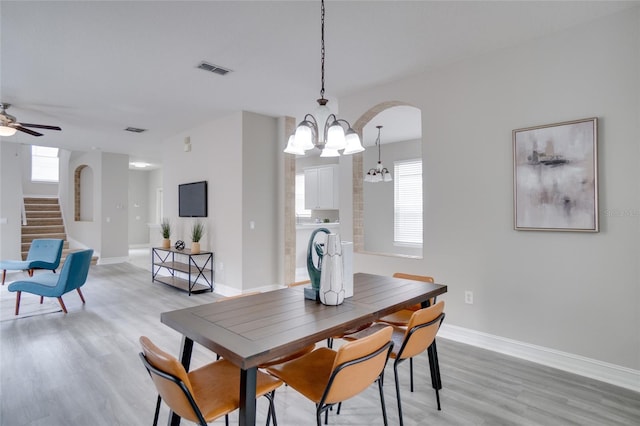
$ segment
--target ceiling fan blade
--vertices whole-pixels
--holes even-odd
[[[61,128],[57,126],[53,126],[36,124],[22,123],[21,121],[20,125],[24,127],[28,127],[45,129],[54,130],[62,130]]]
[[[31,130],[18,125],[19,126],[15,126],[15,125],[11,127],[13,127],[17,130],[27,133],[34,136],[42,136],[43,134]]]

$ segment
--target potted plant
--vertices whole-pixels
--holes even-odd
[[[171,233],[171,225],[168,219],[164,218],[161,223],[161,232],[163,239],[162,244],[162,248],[163,248],[167,249],[171,247],[171,243],[170,239]]]
[[[194,255],[200,253],[200,241],[204,233],[204,224],[199,221],[195,221],[192,226],[191,233],[191,238],[192,242],[191,251]]]

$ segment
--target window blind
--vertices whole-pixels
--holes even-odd
[[[31,181],[48,182],[59,182],[59,169],[58,148],[45,147],[33,145],[32,148]]]
[[[401,244],[412,244],[421,245],[423,241],[423,209],[422,186],[422,160],[416,160],[394,161],[394,242]]]

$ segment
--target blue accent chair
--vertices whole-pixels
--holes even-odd
[[[40,303],[42,303],[44,297],[56,297],[63,311],[66,315],[67,311],[61,296],[76,289],[84,305],[85,300],[81,291],[80,287],[85,284],[87,277],[93,253],[93,249],[88,249],[71,253],[67,257],[59,274],[49,273],[40,274],[22,281],[15,281],[8,286],[8,290],[12,292],[17,292],[15,315],[19,315],[19,308],[22,291],[41,296]]]
[[[4,286],[7,270],[24,270],[28,271],[29,277],[33,276],[34,269],[46,269],[55,271],[58,267],[60,262],[63,248],[63,239],[34,239],[31,244],[26,261],[16,261],[10,260],[0,261],[0,267],[3,271],[2,276],[2,284]]]

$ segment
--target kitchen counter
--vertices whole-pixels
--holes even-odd
[[[329,228],[333,227],[337,227],[341,224],[338,222],[332,222],[328,223],[304,223],[296,224],[296,228],[299,229],[308,229],[312,228],[313,229],[325,227]]]

